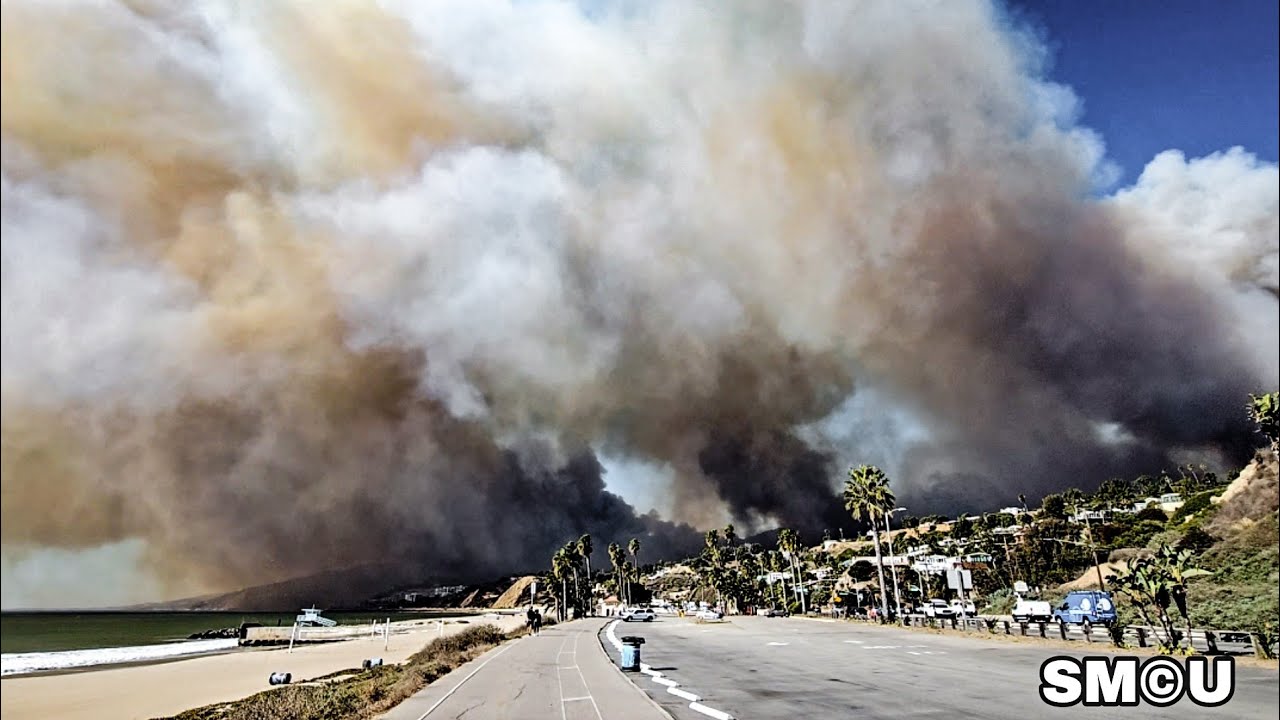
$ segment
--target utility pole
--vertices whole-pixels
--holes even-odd
[[[1106,585],[1103,577],[1098,559],[1096,544],[1093,538],[1089,516],[1089,512],[1086,508],[1083,512],[1086,528],[1086,532],[1089,542],[1087,546],[1090,548],[1091,555],[1091,559],[1095,567],[1097,574],[1100,590],[1106,591]],[[1077,515],[1081,512],[1079,506],[1076,506]]]

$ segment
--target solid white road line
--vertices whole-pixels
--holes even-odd
[[[620,621],[616,620],[607,627],[606,636],[610,643],[614,646],[617,651],[621,652],[622,648],[622,644],[616,635],[615,630]]]
[[[465,683],[469,680],[489,663],[514,645],[518,640],[504,647],[482,663],[471,672],[421,715],[417,720],[423,720],[452,695]]]
[[[578,643],[583,631],[578,631],[575,635],[574,640],[573,653],[575,661],[574,667],[577,669],[584,688],[589,693],[586,697],[591,703],[596,713],[598,720],[604,720],[601,712],[591,692],[587,682],[580,668],[576,663],[576,658]],[[562,712],[566,711],[565,710],[563,695],[562,691]]]

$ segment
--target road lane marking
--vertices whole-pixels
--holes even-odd
[[[691,701],[689,706],[692,710],[719,720],[734,720],[733,716],[725,712],[702,704],[700,696],[678,689],[679,683],[663,677],[662,673],[652,670],[650,665],[641,663],[640,671],[649,676],[653,682],[666,686],[669,693]],[[621,653],[622,645],[614,630],[620,621],[616,620],[607,626],[605,634],[608,641]],[[602,720],[598,706],[596,706],[597,715]],[[775,645],[785,645],[788,643],[769,643]],[[562,718],[564,715],[564,706],[562,701]],[[707,632],[711,629],[704,629],[700,632]]]
[[[709,707],[698,702],[691,702],[689,707],[693,710],[702,714],[707,715],[718,720],[734,720],[733,716],[725,712]]]
[[[465,683],[469,680],[490,662],[495,659],[515,644],[514,642],[504,647],[477,667],[421,715],[416,720],[423,720],[451,696]]]
[[[846,640],[842,642],[856,644],[864,644],[864,641],[858,640]]]
[[[694,694],[680,689],[676,687],[669,687],[667,690],[668,693],[696,703],[701,700],[700,696]]]
[[[622,652],[622,644],[616,635],[615,630],[620,621],[615,620],[607,627],[606,636],[609,641],[615,648],[618,652]]]
[[[576,658],[578,643],[583,631],[578,631],[574,637],[573,653],[575,664],[573,667],[577,669],[584,688],[588,693],[586,697],[591,703],[596,713],[598,720],[604,720],[598,705],[590,691],[589,685],[586,680],[580,668],[576,663]],[[562,713],[565,713],[565,708],[562,691]]]
[[[790,644],[786,642],[785,642],[770,642],[766,644],[769,646],[785,646]]]
[[[563,698],[561,702],[568,702],[581,701],[585,700],[592,699],[590,695],[586,696],[583,696],[567,698]]]

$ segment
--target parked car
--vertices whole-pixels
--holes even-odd
[[[1032,601],[1019,598],[1016,602],[1011,614],[1016,622],[1049,622],[1053,617],[1053,610],[1049,602],[1041,601]]]
[[[924,613],[928,618],[949,619],[958,617],[957,611],[951,604],[944,600],[940,599],[931,599],[924,607]]]
[[[696,616],[702,620],[719,620],[724,618],[723,613],[715,609],[703,609],[698,612]]]
[[[1062,622],[1085,626],[1096,624],[1109,626],[1117,621],[1117,615],[1114,603],[1109,592],[1089,590],[1090,591],[1070,591],[1066,598],[1053,612],[1053,618]]]
[[[625,608],[620,614],[620,618],[624,621],[629,622],[650,622],[654,620],[656,616],[652,610],[646,607]]]
[[[977,613],[975,604],[971,601],[961,601],[957,599],[951,601],[950,605],[957,616],[976,617]]]

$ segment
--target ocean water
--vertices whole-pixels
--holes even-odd
[[[151,645],[25,653],[0,653],[0,677],[41,672],[49,672],[123,663],[156,661],[198,654],[229,651],[238,647],[238,639],[215,639],[186,641]]]
[[[296,613],[180,612],[18,612],[0,614],[0,676],[73,669],[121,663],[155,661],[195,654],[230,651],[237,647],[237,639],[187,640],[188,635],[207,630],[240,626],[242,622],[286,626],[293,625]],[[367,624],[376,619],[400,620],[455,615],[459,613],[426,611],[407,613],[332,612],[323,615],[344,624]]]

